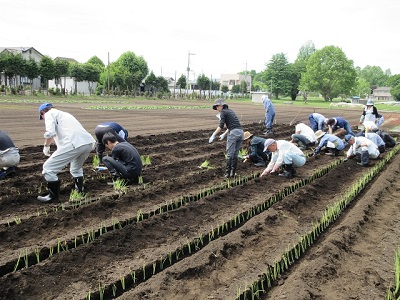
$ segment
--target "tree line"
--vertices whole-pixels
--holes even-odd
[[[301,47],[294,63],[290,63],[284,53],[275,53],[259,74],[254,70],[239,73],[252,76],[252,84],[250,88],[245,81],[232,87],[230,92],[243,95],[251,91],[269,91],[277,100],[281,97],[289,97],[294,101],[300,96],[305,101],[312,92],[321,94],[326,102],[338,97],[359,96],[366,99],[371,93],[373,89],[379,86],[390,86],[393,98],[400,101],[400,73],[392,76],[390,69],[383,71],[379,66],[354,67],[353,61],[347,58],[345,54],[339,47],[329,46],[317,50],[311,40]],[[48,81],[54,79],[61,92],[66,92],[61,77],[73,77],[76,82],[87,81],[90,93],[137,96],[143,93],[144,85],[146,94],[150,96],[170,94],[167,80],[161,76],[156,76],[148,67],[146,59],[130,51],[124,53],[115,61],[106,66],[96,55],[84,63],[58,58],[54,60],[44,55],[39,63],[31,58],[27,60],[23,59],[22,55],[9,52],[0,53],[0,72],[5,73],[6,81],[2,86],[2,92],[7,85],[14,91],[18,91],[21,87],[11,85],[12,79],[19,76],[28,78],[31,82],[36,78],[40,77],[43,88],[47,89]],[[200,97],[206,98],[206,91],[220,91],[226,94],[229,90],[228,86],[224,85],[201,74],[196,81]],[[189,88],[186,76],[182,74],[176,82],[175,88],[179,90],[179,95]],[[93,83],[97,83],[97,88],[93,91]]]

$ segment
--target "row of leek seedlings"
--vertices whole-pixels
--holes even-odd
[[[319,177],[327,173],[332,168],[338,164],[338,160],[334,162],[323,169],[318,171],[318,176],[316,177],[312,176],[310,180],[303,180],[295,182],[292,186],[286,187],[284,190],[277,193],[261,204],[251,208],[245,212],[239,214],[229,221],[217,227],[217,235],[224,234],[224,231],[228,231],[229,229],[236,228],[237,223],[241,224],[246,220],[248,220],[257,214],[270,207],[275,203],[290,194],[298,188],[299,188]],[[107,232],[107,227],[100,224],[100,228],[96,231],[92,230],[88,230],[86,234],[82,234],[80,243],[79,244],[76,237],[73,243],[75,248],[81,244],[88,243],[95,240],[97,236],[103,235],[103,231]],[[176,208],[185,205],[187,202],[199,199],[199,195],[193,196],[180,197],[180,202],[175,204]],[[207,195],[211,195],[219,190],[225,189],[229,187],[229,183],[227,183],[211,188],[207,193]],[[124,226],[118,220],[112,219],[112,229],[115,230],[117,226],[120,230],[131,221],[127,219]],[[256,178],[254,175],[252,176],[247,176],[243,179],[237,178],[239,179],[233,181],[235,185],[243,184],[252,178]],[[138,210],[136,217],[136,222],[143,221],[145,217],[141,210]],[[215,238],[215,233],[213,228],[208,235],[209,239],[209,242]],[[152,215],[156,215],[157,211],[155,210],[151,213],[147,214],[146,219]],[[50,253],[49,257],[53,255],[53,247],[50,247]],[[67,241],[63,241],[67,250],[68,248]],[[58,242],[57,249],[60,253],[60,244]],[[15,265],[15,270],[18,269],[19,262]],[[162,208],[159,208],[159,213],[163,213]]]
[[[165,262],[169,260],[169,266],[199,250],[212,241],[227,234],[231,231],[241,226],[255,215],[260,213],[295,190],[291,185],[283,190],[283,192],[279,192],[260,204],[240,213],[219,225],[215,228],[211,226],[210,231],[205,234],[201,234],[192,241],[187,240],[173,252],[171,251],[163,257],[135,271],[129,270],[129,274],[124,277],[124,289],[121,282],[115,282],[102,289],[102,295],[108,291],[110,297],[122,293],[127,286],[134,286],[148,279],[157,272],[157,266],[161,271],[166,267]],[[290,254],[286,256],[281,260],[277,261],[271,269],[269,276],[265,277],[270,288],[273,281],[297,259],[314,240],[310,237],[305,237],[298,242]],[[320,177],[325,174],[331,169],[341,162],[335,161],[320,172],[316,178]],[[292,185],[297,188],[302,187],[313,180],[314,176],[306,180],[300,180]],[[265,291],[263,285],[263,281],[260,288],[257,283],[251,285],[254,290],[253,294],[259,294]],[[196,199],[196,197],[180,197],[180,206],[184,205],[189,201]],[[99,294],[100,290],[94,293],[90,291],[87,297]],[[137,221],[143,220],[143,214],[138,214]],[[157,214],[156,211],[160,211],[160,207],[149,215]],[[203,237],[208,237],[207,241]],[[225,184],[222,188],[226,188]]]
[[[258,277],[260,278],[248,288],[246,283],[244,291],[240,294],[240,286],[237,290],[237,300],[247,299],[248,295],[252,299],[259,298],[260,292],[265,293],[266,291],[264,284],[269,288],[272,286],[272,282],[277,281],[286,270],[296,261],[300,259],[301,255],[305,253],[323,231],[331,224],[332,224],[348,205],[365,187],[373,178],[385,165],[390,158],[398,151],[400,147],[395,148],[390,154],[386,156],[384,160],[380,161],[371,169],[365,174],[353,185],[349,189],[339,200],[325,209],[320,219],[312,223],[312,230],[299,238],[299,242],[291,248],[286,248],[285,252],[282,254],[280,260],[276,260],[273,266],[267,268],[266,272]],[[400,251],[399,249],[396,258],[396,286],[394,296],[394,298],[385,298],[388,299],[399,299],[400,287]],[[388,289],[387,297],[391,297]]]
[[[389,286],[386,293],[385,300],[396,300],[400,299],[400,248],[399,246],[395,252],[395,281],[394,286],[393,288]]]

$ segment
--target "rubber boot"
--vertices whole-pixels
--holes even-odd
[[[361,152],[361,161],[360,163],[356,163],[362,166],[368,166],[369,164],[369,154],[367,150],[365,150]]]
[[[290,179],[293,177],[292,170],[292,164],[284,164],[283,166],[284,170],[283,172],[278,175],[278,176],[283,177]]]
[[[225,176],[226,178],[230,178],[231,174],[231,170],[232,166],[231,167],[232,162],[232,158],[228,158],[227,160],[226,158],[226,171]]]
[[[46,202],[57,201],[59,200],[60,190],[60,181],[48,181],[47,184],[49,194],[45,196],[38,196],[37,199],[38,200],[41,202]]]
[[[114,182],[120,179],[121,179],[121,178],[117,171],[115,170],[110,170],[110,173],[112,177],[112,182],[107,182],[107,185],[114,185]]]
[[[233,158],[232,159],[231,166],[230,177],[235,177],[236,175],[236,171],[238,159],[237,157]]]
[[[80,177],[74,177],[75,189],[77,191],[81,193],[85,192],[84,191],[83,182],[83,178],[82,176]]]

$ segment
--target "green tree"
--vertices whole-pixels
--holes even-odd
[[[231,89],[231,92],[236,94],[240,93],[240,85],[233,85]]]
[[[290,70],[288,59],[284,53],[279,53],[273,55],[264,72],[264,81],[268,87],[269,82],[271,87],[272,85],[271,92],[277,100],[279,97],[279,95],[285,95],[289,94],[291,89]]]
[[[76,95],[77,91],[77,83],[80,82],[85,81],[86,77],[85,70],[83,64],[77,63],[72,63],[71,65],[70,63],[70,68],[69,72],[71,76],[72,78],[73,76],[75,83],[74,92]]]
[[[296,80],[298,80],[297,85],[301,95],[303,96],[303,100],[306,101],[308,97],[309,91],[305,89],[300,85],[301,81],[301,76],[306,72],[307,64],[308,61],[312,54],[314,54],[316,50],[314,43],[311,41],[307,41],[299,50],[299,52],[295,61],[293,65],[295,71],[297,71],[292,78],[292,84],[291,95],[292,95],[294,90],[293,89],[295,86]]]
[[[229,91],[229,87],[226,85],[222,85],[221,88],[221,92],[226,93]]]
[[[147,63],[142,56],[136,56],[134,52],[129,51],[124,53],[117,59],[116,63],[119,67],[118,69],[123,74],[119,74],[124,81],[121,85],[126,84],[128,89],[132,89],[135,95],[139,89],[141,82],[145,79],[149,72]],[[129,78],[129,82],[125,82],[127,78]]]
[[[390,87],[394,87],[400,84],[400,74],[398,74],[391,76],[388,80],[388,86]]]
[[[358,95],[359,97],[363,97],[367,98],[370,93],[370,84],[364,78],[358,77],[356,81],[356,85],[355,86],[353,90],[352,88],[352,94],[354,95]]]
[[[26,70],[25,66],[26,68],[25,60],[23,59],[21,54],[16,54],[9,52],[7,52],[3,54],[2,62],[3,66],[3,71],[5,75],[5,85],[7,85],[7,77],[9,80],[9,85],[11,86],[12,79],[16,77],[17,75],[21,76],[25,76]],[[16,86],[17,84],[16,80],[14,80],[13,85]]]
[[[201,74],[197,79],[197,81],[196,82],[200,90],[200,99],[201,97],[201,93],[203,90],[203,96],[205,99],[205,91],[209,89],[210,87],[210,79],[206,76],[203,74]]]
[[[365,79],[370,85],[371,89],[373,89],[379,86],[386,86],[388,80],[390,76],[386,75],[379,66],[371,66],[367,65],[366,67],[360,70],[360,77]]]
[[[100,69],[95,65],[91,63],[86,63],[82,65],[82,66],[84,74],[84,81],[87,81],[88,83],[88,88],[90,96],[94,91],[93,88],[93,83],[98,83],[100,80]]]
[[[94,56],[90,58],[86,63],[94,65],[98,67],[100,71],[104,71],[103,70],[105,67],[105,65],[101,59],[96,56]]]
[[[40,62],[39,67],[40,76],[41,76],[42,83],[46,89],[47,91],[48,89],[48,81],[54,78],[55,76],[55,68],[54,61],[48,56],[43,56]]]
[[[322,49],[315,52],[309,59],[307,63],[307,70],[303,75],[301,79],[301,86],[307,90],[320,92],[326,101],[330,101],[341,94],[348,94],[355,85],[356,76],[356,72],[353,65],[353,61],[348,59],[344,53],[340,48],[333,46],[327,46]]]
[[[391,88],[390,92],[394,100],[395,99],[396,101],[400,101],[400,84],[397,85]]]
[[[38,63],[32,58],[28,58],[30,59],[26,61],[26,75],[30,81],[30,83],[31,95],[33,92],[33,80],[38,77],[40,72]]]
[[[241,95],[247,94],[247,85],[246,81],[242,80],[240,83],[240,92],[243,94]]]
[[[179,87],[179,94],[181,97],[181,90],[184,89],[185,89],[186,85],[186,76],[185,76],[182,74],[179,78],[177,82],[177,87]]]
[[[145,80],[145,84],[147,89],[151,94],[153,96],[155,95],[157,84],[157,79],[152,70],[148,76],[147,76]]]
[[[54,69],[55,71],[54,76],[57,86],[60,84],[63,96],[64,94],[65,96],[65,84],[63,88],[61,77],[64,77],[64,81],[69,74],[69,61],[64,59],[56,59],[54,62]]]

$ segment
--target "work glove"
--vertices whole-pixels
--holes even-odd
[[[50,151],[50,146],[46,145],[44,145],[43,150],[44,155],[47,156],[51,156]]]
[[[225,133],[219,136],[219,140],[221,141],[226,137],[227,133]]]
[[[209,143],[212,143],[215,139],[217,135],[214,133],[213,133],[211,137],[209,139]]]

